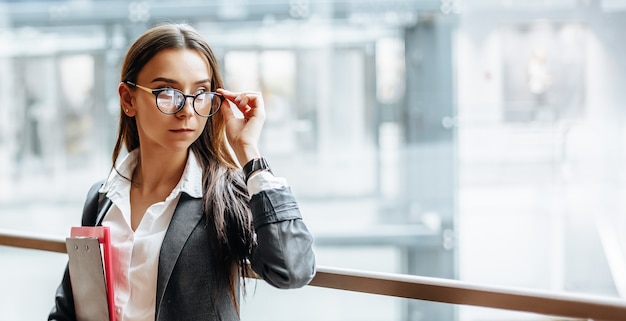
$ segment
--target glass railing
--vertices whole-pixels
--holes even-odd
[[[510,287],[484,285],[456,280],[399,274],[319,266],[318,271],[310,286],[392,297],[459,305],[500,309],[533,313],[562,318],[585,319],[612,321],[622,321],[626,315],[626,301],[615,298],[569,293],[544,291]],[[61,253],[66,253],[65,236],[47,235],[0,229],[0,245],[14,247]]]

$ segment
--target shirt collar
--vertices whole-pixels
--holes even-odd
[[[106,193],[109,198],[113,195],[130,188],[130,179],[135,168],[138,162],[139,153],[139,149],[134,149],[123,159],[117,169],[113,169],[105,183],[100,190],[101,193]],[[166,200],[176,197],[181,191],[195,198],[201,198],[203,194],[202,187],[202,169],[194,153],[190,149],[186,165],[184,171],[180,180]]]
[[[202,179],[203,177],[202,168],[193,151],[190,150],[186,166],[180,181],[175,190],[180,186],[180,191],[184,192],[192,197],[196,198],[200,198],[203,196]]]

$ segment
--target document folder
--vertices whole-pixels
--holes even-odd
[[[116,317],[113,284],[113,257],[111,251],[109,228],[101,226],[94,227],[71,227],[71,237],[66,238],[66,245],[69,258],[69,271],[73,294],[76,316],[78,321],[115,321]]]

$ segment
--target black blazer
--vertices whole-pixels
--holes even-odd
[[[209,253],[209,230],[202,210],[204,201],[182,193],[163,241],[159,256],[156,297],[156,321],[239,320],[238,312],[232,301],[228,291],[213,292],[219,282],[228,282],[218,278],[213,270],[212,257]],[[253,270],[263,279],[273,286],[279,288],[297,288],[308,284],[315,274],[315,258],[312,249],[313,238],[302,221],[298,206],[289,188],[267,190],[253,196],[250,201],[250,205],[258,244],[251,254],[250,260]],[[97,192],[103,182],[99,182],[90,189],[85,204],[81,225],[88,226],[100,225],[112,202],[105,195]],[[48,320],[75,320],[74,306],[68,268],[66,268],[62,281],[56,292],[55,305],[50,312]]]

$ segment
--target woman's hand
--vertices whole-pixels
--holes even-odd
[[[260,157],[260,153],[258,149],[258,143],[265,119],[265,112],[263,99],[261,93],[257,92],[232,92],[222,89],[218,89],[217,92],[225,97],[227,104],[221,107],[221,112],[225,120],[225,125],[226,135],[229,143],[233,149],[240,164],[242,166],[252,159]],[[230,103],[234,104],[243,115],[243,118],[237,117],[231,108]]]

